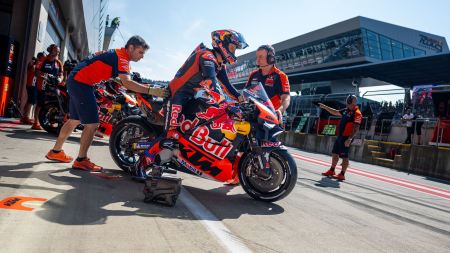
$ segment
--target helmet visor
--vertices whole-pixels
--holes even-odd
[[[237,47],[237,49],[244,49],[249,46],[248,45],[245,39],[242,34],[238,33],[240,32],[235,32],[234,36],[232,43],[236,45]]]

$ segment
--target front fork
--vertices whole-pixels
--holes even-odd
[[[271,176],[270,155],[272,148],[263,148],[262,145],[262,141],[257,139],[253,136],[249,136],[250,142],[249,148],[251,153],[252,153],[255,160],[257,169],[256,171],[258,175],[265,177],[269,177]],[[246,172],[246,176],[251,176],[252,172],[251,167],[249,167]]]

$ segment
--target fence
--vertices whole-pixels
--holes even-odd
[[[319,121],[319,116],[308,115],[306,116],[296,116],[289,119],[286,125],[286,131],[293,131],[297,133],[306,133],[319,135],[327,131],[320,132]],[[435,145],[438,146],[442,145],[442,142],[444,134],[444,130],[450,126],[449,124],[444,124],[437,118],[419,118],[421,119],[412,120],[414,128],[412,136],[412,140],[416,139],[418,123],[422,123],[421,128],[425,129],[424,133],[422,133],[421,138],[425,140],[430,140],[430,129],[434,128],[437,124],[436,136],[437,134]],[[398,138],[398,133],[405,133],[406,126],[400,125],[392,125],[397,120],[391,119],[382,119],[381,124],[380,131],[376,131],[373,128],[373,139],[377,137],[381,140],[385,137],[384,141],[399,141],[392,139],[391,134],[390,136],[391,131],[387,132],[386,125],[390,123],[389,127],[395,126],[397,131],[402,131],[393,135]],[[372,130],[372,126],[376,125],[377,120],[373,120],[369,126],[369,117],[363,117],[364,127],[360,129],[358,136],[361,138],[367,138]],[[341,117],[335,116],[331,116],[327,118],[327,125],[330,125],[330,121],[334,119],[338,119]],[[433,134],[436,130],[432,130]]]

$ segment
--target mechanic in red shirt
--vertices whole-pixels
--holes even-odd
[[[345,173],[349,165],[349,160],[348,155],[351,144],[359,129],[359,127],[362,121],[362,115],[357,105],[357,97],[354,95],[349,95],[346,100],[346,108],[339,110],[334,109],[327,106],[321,103],[319,103],[320,108],[324,109],[334,116],[340,116],[342,117],[339,123],[338,131],[338,135],[333,147],[332,152],[332,164],[330,169],[326,172],[322,173],[322,175],[335,178],[340,181],[345,180]],[[342,168],[340,174],[336,175],[335,172],[335,168],[340,158],[342,158]]]
[[[156,88],[133,81],[130,77],[130,61],[138,61],[142,59],[145,53],[149,48],[148,44],[139,36],[134,36],[129,39],[124,48],[115,49],[99,52],[90,56],[78,64],[69,75],[67,82],[68,93],[70,97],[69,112],[70,119],[63,126],[54,147],[46,155],[47,159],[68,163],[74,159],[63,152],[62,147],[65,141],[79,124],[85,125],[81,136],[80,145],[78,156],[74,162],[72,168],[96,172],[102,170],[102,167],[97,165],[90,161],[87,155],[88,150],[93,140],[95,132],[99,125],[99,118],[96,100],[94,93],[94,88],[95,84],[108,79],[118,77],[126,88],[139,93],[143,93],[161,97],[165,97],[169,95],[168,89]]]
[[[42,130],[42,129],[39,123],[39,114],[40,110],[44,105],[47,99],[46,96],[46,91],[44,85],[44,81],[43,76],[47,74],[51,75],[55,78],[58,83],[61,83],[63,76],[63,66],[62,62],[58,59],[60,52],[60,48],[56,44],[52,44],[47,48],[48,56],[44,57],[42,61],[38,61],[36,67],[36,78],[37,98],[37,102],[34,113],[34,122],[31,129],[38,130]]]
[[[38,63],[43,61],[45,57],[45,55],[42,51],[37,54],[37,58],[33,57],[32,61],[28,64],[27,69],[26,89],[27,91],[27,103],[24,110],[24,114],[20,121],[23,124],[31,125],[34,122],[29,117],[33,106],[36,105],[37,96],[36,79],[35,73]]]
[[[246,86],[250,85],[253,82],[261,82],[263,85],[267,94],[271,101],[277,113],[280,120],[282,115],[286,110],[290,103],[290,86],[288,78],[286,74],[280,70],[275,66],[275,52],[274,48],[270,45],[262,45],[257,49],[256,54],[256,64],[258,67],[258,69],[252,72],[249,76],[247,81]]]

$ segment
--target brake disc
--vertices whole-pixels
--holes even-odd
[[[258,176],[256,172],[252,173],[253,174],[249,178],[250,183],[259,191],[264,192],[270,192],[279,188],[279,187],[282,183],[285,177],[285,172],[284,172],[282,164],[276,159],[272,157],[270,159],[270,165],[271,175],[268,177],[264,177]]]

